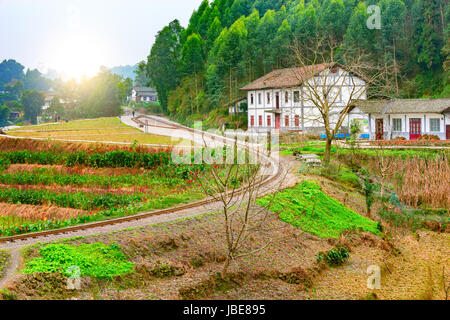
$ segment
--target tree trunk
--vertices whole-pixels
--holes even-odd
[[[231,261],[231,259],[228,255],[226,259],[222,270],[221,277],[224,278],[227,274],[228,269]]]
[[[331,148],[332,138],[327,135],[326,142],[325,151],[324,154],[323,161],[327,166],[330,162],[331,156]]]

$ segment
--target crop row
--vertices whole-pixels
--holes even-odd
[[[58,173],[50,169],[44,168],[39,170],[29,171],[21,171],[10,173],[0,173],[0,184],[35,185],[85,186],[90,187],[96,186],[103,187],[112,187],[151,186],[162,186],[171,187],[184,185],[188,176],[185,177],[184,170],[171,170],[171,168],[166,168],[167,172],[171,171],[171,175],[163,176],[159,175],[152,171],[135,175],[130,174],[106,176],[93,174],[64,174]]]
[[[77,165],[81,165],[99,168],[100,167],[137,167],[152,168],[169,164],[171,160],[171,154],[168,152],[144,153],[123,151],[115,151],[103,153],[98,153],[88,154],[84,152],[66,153],[57,153],[49,151],[34,151],[23,150],[19,151],[4,151],[0,152],[0,165],[4,168],[9,164],[23,163],[30,164],[52,165],[61,164],[70,167]]]
[[[136,193],[132,194],[103,193],[99,194],[81,192],[71,193],[60,193],[48,190],[27,188],[0,188],[0,202],[27,204],[34,205],[53,204],[60,207],[88,210],[99,208],[101,209],[114,207],[115,206],[126,206],[138,202],[145,201],[145,194]]]

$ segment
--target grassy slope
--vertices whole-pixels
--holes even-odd
[[[378,234],[377,223],[364,217],[349,209],[334,199],[326,195],[316,183],[307,180],[302,182],[294,188],[281,191],[276,197],[270,207],[270,210],[279,214],[280,219],[302,229],[307,232],[312,233],[322,238],[338,238],[342,231],[350,229],[360,229]],[[267,205],[272,197],[267,196],[257,201],[262,205]]]

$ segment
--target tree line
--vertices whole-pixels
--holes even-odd
[[[64,81],[60,78],[53,80],[44,78],[38,70],[28,70],[24,73],[24,66],[11,58],[0,63],[0,126],[11,125],[10,116],[11,111],[21,112],[22,116],[11,122],[18,123],[25,121],[35,124],[39,115],[46,121],[61,119],[92,118],[106,116],[118,116],[121,112],[120,107],[125,101],[131,90],[133,83],[130,78],[124,78],[111,72],[105,68],[101,68],[100,72],[95,76],[89,79],[85,78],[79,81],[75,80]],[[47,109],[43,110],[45,99],[45,94],[51,87],[56,94]]]
[[[449,74],[449,26],[450,8],[447,0],[286,0],[216,0],[209,2],[204,0],[191,16],[188,26],[184,29],[176,19],[159,31],[146,61],[139,66],[141,76],[146,75],[156,89],[164,112],[180,119],[202,117],[212,110],[227,104],[243,94],[238,88],[275,69],[294,66],[293,48],[301,50],[303,55],[314,54],[308,50],[317,47],[318,40],[328,43],[322,48],[331,60],[344,64],[358,62],[370,72],[376,72],[383,75],[377,92],[394,97],[450,97]],[[374,4],[380,8],[380,28],[368,29],[367,22],[375,12],[367,9]]]

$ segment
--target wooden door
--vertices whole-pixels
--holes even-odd
[[[280,114],[275,114],[275,129],[280,129]]]
[[[446,125],[446,139],[449,140],[450,140],[450,125]]]
[[[414,140],[418,139],[421,135],[421,119],[419,118],[411,118],[409,122],[410,126],[410,140]]]
[[[384,138],[384,130],[383,119],[376,119],[375,126],[375,132],[376,140],[383,140]]]

